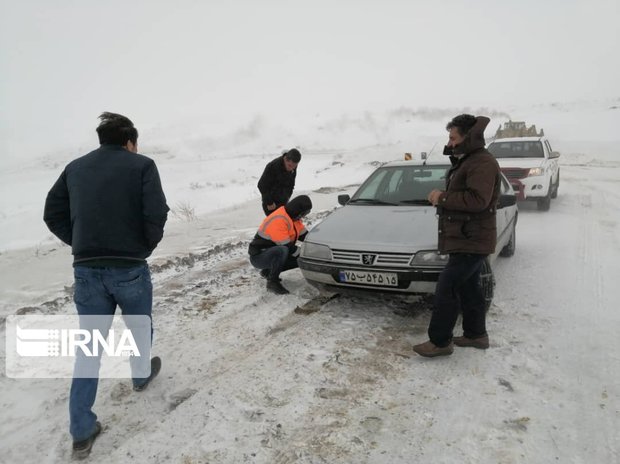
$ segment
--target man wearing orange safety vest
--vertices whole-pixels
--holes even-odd
[[[288,290],[282,286],[279,276],[281,272],[298,267],[297,260],[299,249],[296,245],[297,240],[304,241],[307,231],[301,220],[312,209],[312,203],[309,197],[304,194],[296,197],[285,205],[278,208],[266,217],[261,224],[248,249],[251,264],[256,268],[261,270],[261,276],[267,279],[266,289],[277,294],[289,294]]]

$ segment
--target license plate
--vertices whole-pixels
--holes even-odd
[[[346,270],[341,270],[339,273],[340,282],[347,283],[351,283],[381,286],[390,286],[394,287],[398,286],[398,279],[397,274],[393,273],[374,272],[370,272]]]

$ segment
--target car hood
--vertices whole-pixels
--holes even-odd
[[[530,168],[541,167],[546,159],[543,158],[498,158],[497,160],[500,168]]]
[[[389,206],[347,205],[336,210],[310,231],[306,241],[330,246],[335,249],[362,251],[391,252],[413,252],[421,250],[437,250],[437,222],[435,208],[430,206]]]

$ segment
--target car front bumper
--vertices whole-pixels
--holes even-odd
[[[510,178],[508,179],[514,190],[517,195],[517,200],[533,200],[543,198],[548,195],[549,185],[549,180],[543,176],[531,176],[533,177],[517,178]]]
[[[300,257],[298,263],[304,277],[314,286],[336,292],[340,289],[350,289],[380,292],[422,294],[435,292],[436,283],[443,267],[431,268],[410,268],[406,269],[390,267],[363,266],[340,263],[331,263]],[[383,286],[377,285],[341,282],[339,277],[342,270],[365,272],[396,273],[398,280],[398,286]]]

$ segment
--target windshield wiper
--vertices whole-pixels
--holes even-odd
[[[410,200],[404,200],[399,202],[399,204],[403,204],[422,205],[431,205],[431,204],[428,200],[424,199],[414,199]]]
[[[368,198],[359,198],[357,199],[353,199],[348,202],[349,204],[353,203],[362,202],[370,204],[379,205],[385,205],[396,206],[397,204],[398,203],[387,202],[380,200]]]

